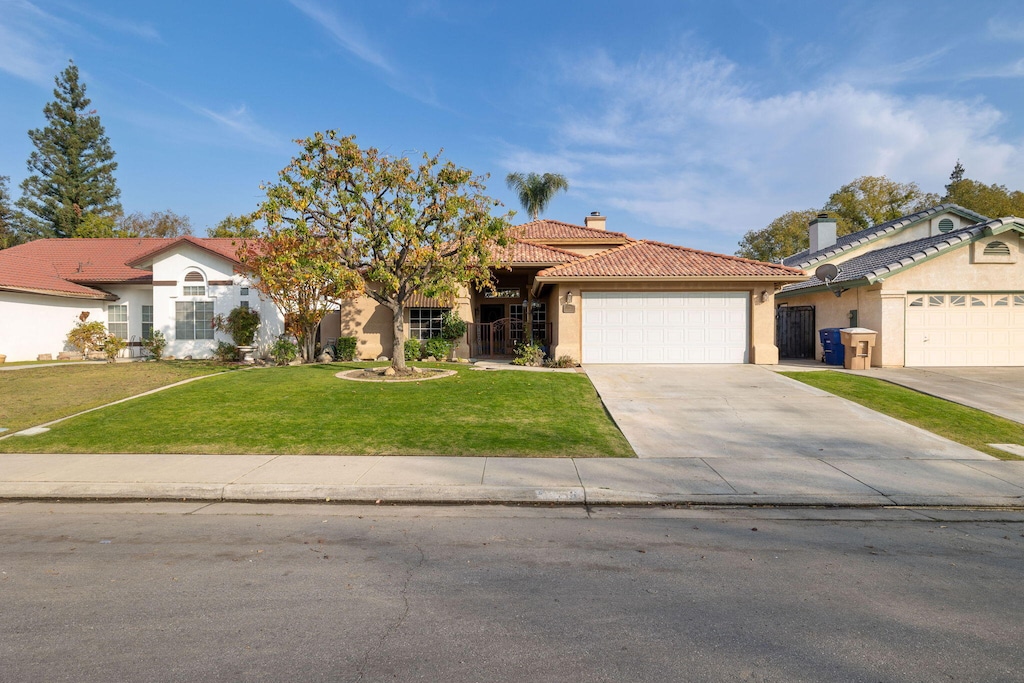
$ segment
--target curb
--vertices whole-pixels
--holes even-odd
[[[656,493],[567,487],[425,486],[390,486],[231,484],[70,482],[66,483],[37,482],[0,484],[0,501],[187,501],[261,503],[326,503],[330,504],[451,505],[493,504],[575,506],[634,506],[679,505],[744,507],[825,507],[829,508],[942,507],[1024,509],[1024,496],[969,496],[828,494],[716,494]]]

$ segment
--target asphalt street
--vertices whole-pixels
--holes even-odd
[[[2,503],[0,518],[0,680],[5,681],[582,681],[1011,681],[1024,679],[1023,624],[1024,512],[1004,511],[719,508],[367,507],[314,505]]]

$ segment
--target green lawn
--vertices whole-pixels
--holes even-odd
[[[188,378],[222,371],[228,367],[200,361],[167,361],[142,363],[88,364],[34,368],[0,373],[0,426],[14,431],[69,415]]]
[[[472,370],[461,366],[454,377],[420,382],[386,383],[351,382],[336,378],[334,373],[365,365],[338,363],[239,371],[184,386],[99,411],[56,425],[48,434],[0,440],[0,452],[105,452],[492,455],[517,456],[579,456],[632,457],[633,451],[605,411],[588,378],[578,374]]]
[[[1003,460],[1019,460],[1017,456],[989,446],[990,443],[1018,444],[1024,445],[1024,425],[972,408],[934,397],[877,379],[830,371],[786,372],[782,374],[921,428]]]

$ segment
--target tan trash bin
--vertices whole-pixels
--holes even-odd
[[[858,328],[842,328],[840,332],[841,342],[844,347],[844,369],[862,370],[870,368],[872,351],[876,340],[877,332],[869,329],[856,327]]]

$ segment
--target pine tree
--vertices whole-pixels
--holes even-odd
[[[9,180],[9,176],[0,176],[0,250],[18,245],[22,241],[20,233],[21,225],[21,214],[11,205],[11,199],[7,184]]]
[[[949,201],[950,199],[956,192],[957,184],[964,180],[965,169],[958,158],[955,165],[950,175],[950,182],[945,186],[946,192],[944,197],[944,201]]]
[[[119,192],[114,176],[117,164],[103,127],[94,110],[88,110],[90,101],[86,96],[85,85],[80,83],[78,68],[72,63],[55,79],[54,100],[45,106],[44,111],[48,124],[45,128],[32,130],[28,133],[35,147],[27,163],[30,174],[21,184],[22,195],[17,204],[29,214],[30,229],[41,236],[74,237],[85,218],[91,214],[106,217],[120,212]]]

